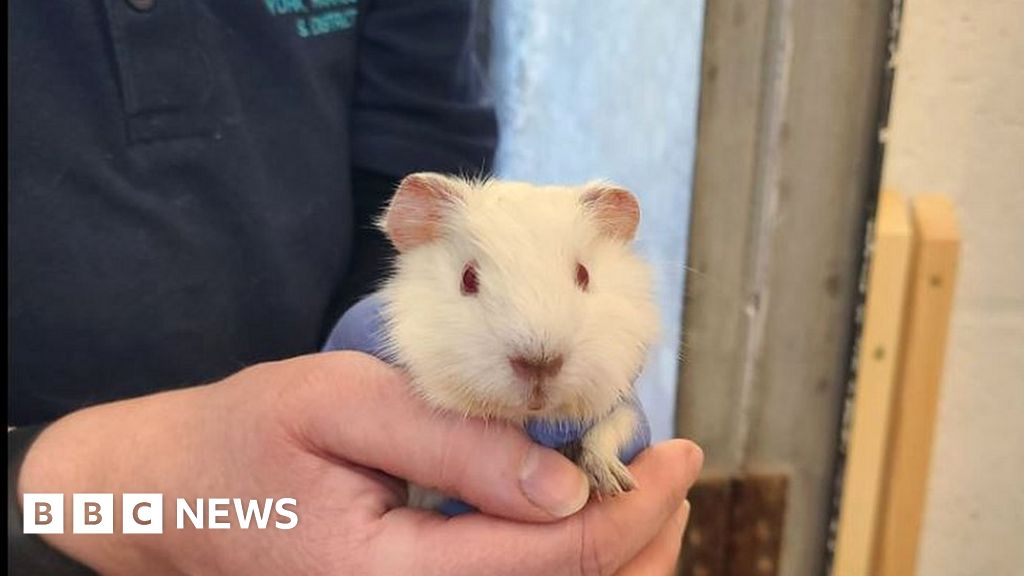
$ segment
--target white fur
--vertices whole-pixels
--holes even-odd
[[[625,242],[601,235],[593,218],[579,202],[587,187],[538,187],[523,183],[491,181],[477,182],[449,179],[448,184],[456,189],[456,199],[446,210],[440,238],[405,251],[398,257],[396,270],[381,290],[393,353],[412,377],[415,388],[432,406],[469,415],[519,421],[530,418],[594,420],[608,414],[620,399],[628,393],[657,334],[658,318],[653,298],[650,270]],[[564,355],[564,365],[558,376],[546,384],[548,403],[539,411],[527,411],[527,387],[515,377],[508,357],[543,353]],[[463,295],[460,290],[463,268],[472,260],[478,266],[479,294]],[[589,269],[589,290],[581,291],[575,282],[577,261]]]
[[[638,423],[638,415],[632,403],[620,404],[608,415],[596,423],[583,438],[579,464],[589,476],[591,484],[598,493],[612,495],[635,488],[635,481],[625,464],[619,460],[620,449],[634,439]]]

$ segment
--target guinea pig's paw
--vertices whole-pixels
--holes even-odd
[[[618,458],[616,454],[605,454],[584,448],[579,458],[578,464],[588,478],[592,490],[598,497],[607,496],[613,496],[633,490],[636,486],[636,482],[628,469]]]

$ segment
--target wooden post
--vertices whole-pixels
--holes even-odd
[[[872,245],[872,254],[864,312],[864,326],[857,356],[856,394],[843,478],[843,486],[833,574],[837,576],[870,576],[877,541],[876,530],[884,492],[883,482],[886,469],[886,452],[892,402],[900,364],[900,340],[902,331],[912,244],[912,231],[905,197],[896,193],[884,192],[879,200]]]
[[[926,501],[930,460],[942,375],[942,371],[957,271],[960,242],[954,208],[948,199],[938,196],[919,196],[913,201],[914,245],[910,297],[904,333],[902,365],[893,416],[887,491],[882,521],[877,569],[872,572],[880,576],[907,576],[915,574],[920,534]]]

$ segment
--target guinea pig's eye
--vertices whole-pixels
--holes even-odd
[[[463,271],[461,282],[461,293],[464,295],[473,295],[477,293],[479,289],[479,281],[475,265],[472,263],[467,263]]]
[[[576,272],[575,276],[576,284],[580,289],[586,291],[588,287],[589,283],[589,273],[586,267],[581,264],[577,263],[576,268]]]

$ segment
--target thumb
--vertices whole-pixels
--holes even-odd
[[[298,380],[306,383],[291,398],[299,401],[290,411],[305,442],[344,460],[381,471],[462,500],[491,515],[526,521],[552,521],[571,515],[583,507],[589,496],[589,483],[577,467],[559,453],[531,442],[522,430],[511,425],[438,413],[414,395],[405,377],[386,364],[360,353],[338,352],[304,357],[281,364],[295,364],[288,368],[306,373]]]

